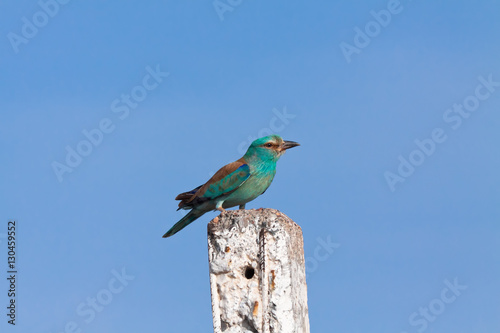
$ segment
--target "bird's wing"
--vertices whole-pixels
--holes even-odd
[[[204,185],[201,185],[196,188],[190,191],[181,193],[174,199],[176,200],[184,200],[189,199]]]
[[[221,196],[230,194],[245,182],[250,176],[250,169],[243,159],[238,160],[238,161],[228,164],[215,173],[209,181],[202,186],[193,194],[188,198],[181,198],[182,201],[179,204],[179,209],[189,209],[205,201],[217,198]]]
[[[204,190],[203,186],[200,190],[200,197],[213,199],[218,197],[224,195],[230,194],[243,184],[250,176],[250,169],[247,163],[240,166],[232,166],[227,170],[220,169],[224,172],[220,175],[224,177],[219,180],[206,182],[208,183],[204,185],[206,191],[202,192]]]

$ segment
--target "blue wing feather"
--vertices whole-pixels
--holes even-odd
[[[212,184],[210,184],[205,192],[201,197],[213,199],[223,195],[229,194],[235,190],[243,184],[250,176],[250,169],[248,164],[243,164],[237,169],[220,180]]]

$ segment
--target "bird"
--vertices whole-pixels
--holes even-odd
[[[204,184],[190,191],[181,193],[174,199],[179,201],[178,209],[191,210],[163,235],[163,239],[172,236],[209,211],[219,210],[222,214],[226,209],[237,206],[241,209],[245,209],[245,205],[265,192],[273,181],[276,173],[276,164],[279,159],[288,149],[299,146],[299,143],[292,141],[285,141],[281,136],[274,134],[257,139],[251,143],[244,156],[234,162],[227,164],[219,170]]]

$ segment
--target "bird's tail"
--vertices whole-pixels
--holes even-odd
[[[196,210],[192,210],[187,214],[172,227],[168,232],[163,235],[163,239],[171,236],[178,232],[204,214],[204,212],[201,212]]]

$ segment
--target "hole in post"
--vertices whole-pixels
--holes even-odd
[[[254,268],[249,266],[249,267],[246,268],[245,272],[245,276],[247,279],[251,279],[254,276],[255,272]]]

